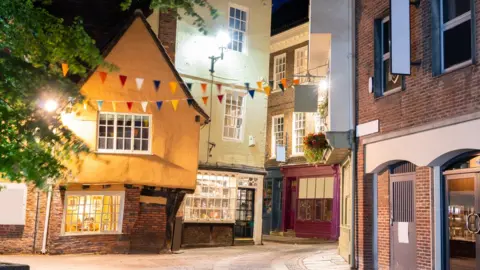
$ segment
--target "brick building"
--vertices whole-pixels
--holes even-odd
[[[476,60],[480,43],[477,28],[480,9],[475,1],[457,1],[437,0],[419,1],[418,6],[410,5],[411,61],[420,64],[411,66],[411,76],[391,75],[390,70],[391,36],[395,35],[390,26],[390,1],[370,0],[356,0],[355,4],[356,70],[357,140],[358,144],[357,167],[357,210],[356,214],[358,267],[363,269],[478,269],[478,211],[478,176],[480,171],[478,159],[480,143],[476,134],[480,127],[479,111],[480,99],[480,76]]]
[[[198,144],[201,126],[208,121],[208,117],[196,102],[186,103],[193,98],[160,42],[141,12],[137,10],[103,52],[106,61],[117,66],[118,70],[110,72],[98,66],[82,84],[81,91],[88,100],[83,105],[73,106],[71,112],[61,112],[62,121],[96,153],[81,157],[81,165],[70,160],[66,165],[72,172],[72,179],[58,179],[46,193],[20,183],[1,183],[7,188],[0,190],[0,253],[45,253],[56,254],[79,253],[103,253],[158,252],[171,249],[169,230],[179,206],[185,193],[192,193],[196,186],[198,155]],[[177,91],[170,91],[171,84],[177,85]],[[156,80],[163,81],[157,87]],[[175,109],[174,100],[178,103]],[[184,133],[189,136],[178,136]]]

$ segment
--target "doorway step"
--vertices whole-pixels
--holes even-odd
[[[287,236],[275,235],[263,235],[263,241],[266,242],[272,242],[290,244],[315,244],[332,243],[336,243],[336,241],[326,240],[327,239],[313,238],[303,238]]]
[[[235,238],[234,240],[234,244],[235,246],[239,246],[254,245],[254,242],[253,238]]]

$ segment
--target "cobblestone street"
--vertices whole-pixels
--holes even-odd
[[[61,256],[21,255],[0,256],[0,262],[5,262],[29,264],[32,270],[91,270],[100,269],[104,270],[115,269],[165,269],[186,270],[191,269],[205,270],[209,269],[220,270],[234,270],[279,269],[289,270],[314,269],[349,269],[349,265],[337,254],[336,244],[299,245],[267,243],[262,246],[240,246],[220,248],[206,248],[182,250],[180,254],[166,255],[65,255]]]

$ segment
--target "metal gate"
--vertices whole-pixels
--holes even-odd
[[[410,163],[403,163],[400,165],[391,169],[390,180],[390,219],[391,231],[390,235],[391,257],[391,269],[416,269],[416,233],[415,210],[415,166]]]

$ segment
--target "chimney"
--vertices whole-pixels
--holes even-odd
[[[176,41],[177,21],[175,11],[170,11],[163,13],[157,11],[159,16],[158,23],[159,21],[158,30],[158,37],[160,41],[165,48],[169,56],[174,63],[175,61],[175,51]]]

